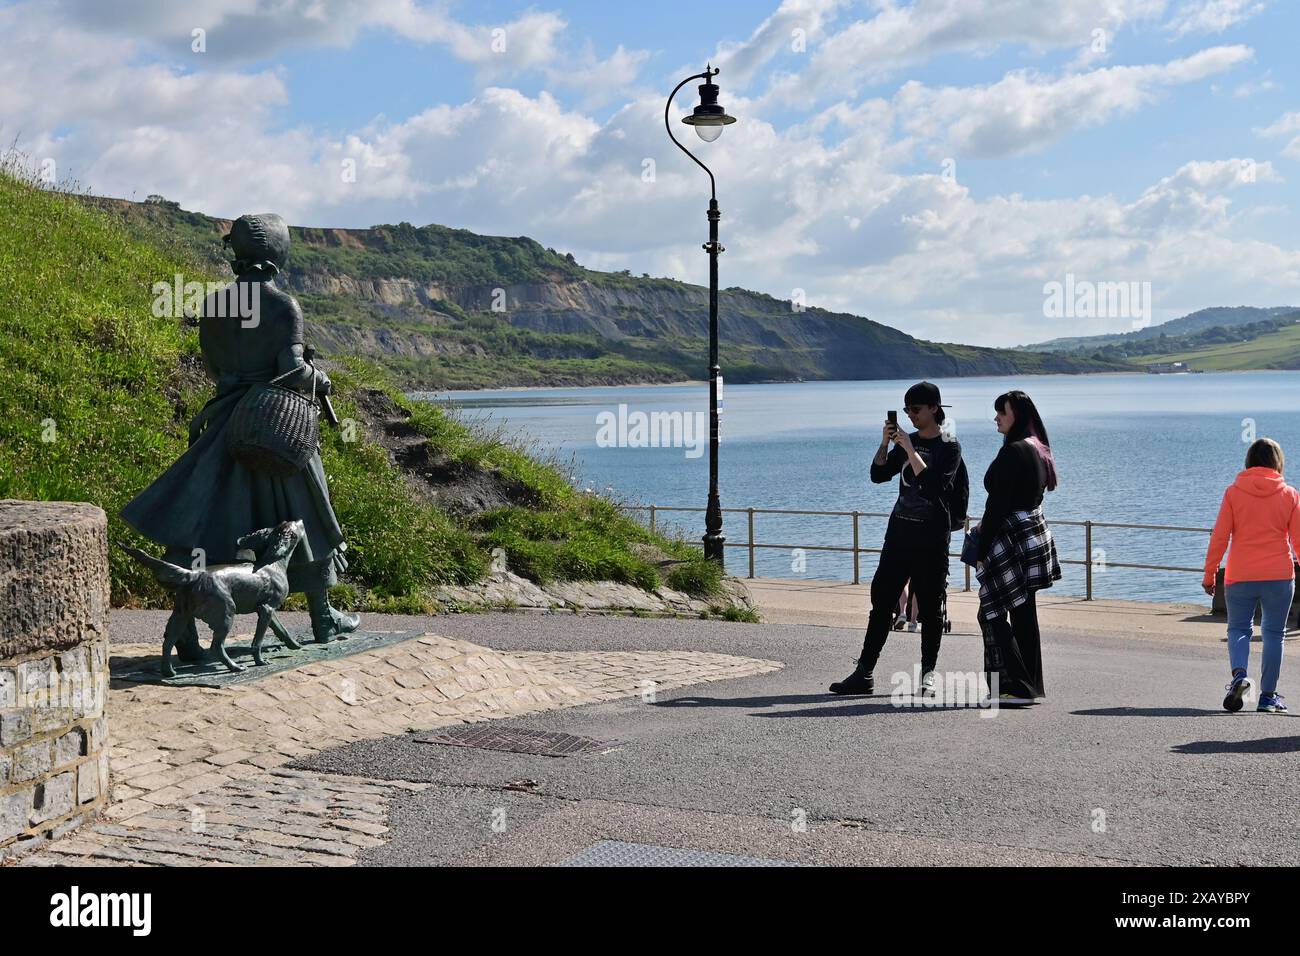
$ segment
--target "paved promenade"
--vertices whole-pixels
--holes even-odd
[[[779,663],[697,652],[526,653],[507,655],[468,642],[427,634],[387,648],[286,671],[253,683],[223,688],[169,687],[114,680],[110,692],[112,800],[104,821],[49,845],[46,851],[23,858],[24,864],[351,864],[360,849],[383,845],[386,799],[407,784],[282,769],[289,763],[354,741],[547,710],[760,673],[780,667]],[[114,644],[113,667],[118,672],[134,659],[158,653],[154,644]],[[161,625],[165,614],[137,615],[140,626]]]
[[[885,648],[875,697],[835,698],[825,684],[847,672],[861,644],[868,588],[815,582],[759,580],[750,588],[768,624],[512,612],[415,618],[367,614],[366,626],[417,635],[395,647],[283,672],[221,690],[166,688],[115,680],[111,693],[113,802],[106,819],[23,859],[25,865],[305,864],[309,865],[562,864],[606,851],[703,853],[807,864],[1300,864],[1300,830],[1292,792],[1300,736],[1285,716],[1225,713],[1218,707],[1227,671],[1222,625],[1201,608],[1053,599],[1043,601],[1046,703],[1019,711],[921,707],[905,695],[890,698],[891,682],[912,671],[919,653],[918,635],[894,632]],[[575,735],[604,742],[592,753],[559,757],[420,742],[427,732],[485,720],[502,729]],[[939,670],[956,675],[980,670],[982,655],[971,594],[950,597],[955,629],[945,639]],[[156,651],[165,613],[114,611],[110,630],[118,666]]]

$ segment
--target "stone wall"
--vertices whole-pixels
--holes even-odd
[[[108,796],[109,745],[105,709],[108,687],[108,643],[109,579],[105,513],[89,504],[0,500],[0,859],[21,853],[67,832],[98,814]]]

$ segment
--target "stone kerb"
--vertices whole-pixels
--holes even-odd
[[[109,746],[105,709],[108,690],[109,652],[108,642],[109,580],[106,515],[90,504],[0,500],[0,859],[30,850],[96,816],[105,804],[108,792]]]

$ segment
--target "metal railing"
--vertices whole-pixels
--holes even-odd
[[[724,548],[745,548],[748,553],[748,578],[755,578],[755,550],[764,548],[782,550],[796,549],[848,553],[853,555],[853,584],[861,583],[861,554],[880,554],[883,549],[861,546],[860,518],[890,518],[890,513],[853,511],[826,511],[753,508],[721,508],[724,513],[746,514],[747,518],[747,540],[742,542],[724,542]],[[845,517],[852,519],[852,546],[843,546],[761,542],[756,539],[754,516],[763,514]],[[1119,568],[1202,574],[1203,568],[1094,560],[1093,530],[1098,528],[1200,533],[1211,534],[1210,528],[1053,519],[1049,524],[1084,527],[1084,560],[1058,557],[1060,563],[1085,567],[1086,600],[1093,600],[1093,577],[1095,568]],[[624,511],[649,511],[649,529],[656,530],[657,515],[662,512],[705,512],[702,507],[652,505],[619,505]],[[971,591],[972,567],[965,565],[964,591]],[[964,528],[968,531],[972,520],[968,516]],[[949,552],[949,557],[960,557],[960,553]]]

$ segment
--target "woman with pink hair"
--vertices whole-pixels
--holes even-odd
[[[975,531],[975,553],[980,590],[979,616],[985,642],[985,669],[991,692],[1002,705],[1028,705],[1045,696],[1035,592],[1062,578],[1054,541],[1041,511],[1044,492],[1057,487],[1056,468],[1044,424],[1032,400],[1023,391],[1013,390],[995,399],[996,424],[1005,441],[984,478],[987,499],[983,517]]]

